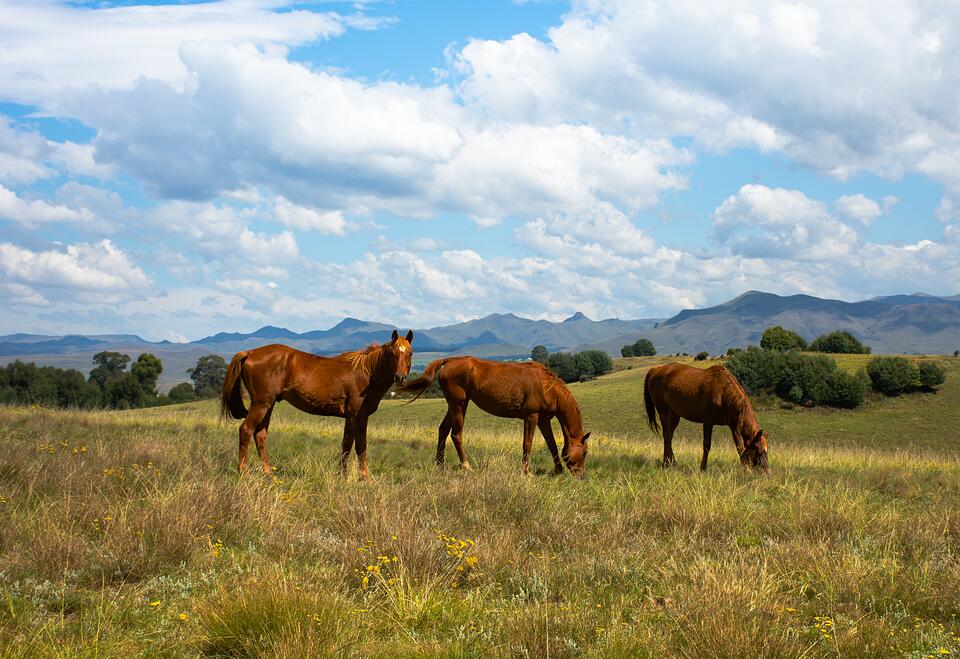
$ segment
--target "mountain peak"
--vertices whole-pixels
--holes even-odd
[[[586,315],[579,311],[577,311],[571,316],[565,319],[563,322],[570,322],[582,320],[590,320]]]

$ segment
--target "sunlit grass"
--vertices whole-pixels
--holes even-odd
[[[342,424],[279,407],[270,430],[269,452],[277,469],[273,479],[236,476],[236,426],[218,425],[213,402],[134,412],[78,412],[0,407],[3,448],[0,479],[0,653],[12,656],[82,655],[463,656],[937,656],[960,652],[960,367],[950,359],[947,383],[940,392],[889,399],[873,396],[862,410],[782,409],[776,400],[758,402],[759,421],[771,432],[771,475],[765,479],[741,472],[728,433],[716,431],[709,473],[699,474],[700,429],[680,423],[676,470],[658,468],[661,445],[644,423],[640,389],[644,369],[658,358],[628,360],[634,368],[571,387],[581,402],[592,443],[586,481],[548,475],[552,465],[541,439],[535,446],[536,476],[520,476],[520,422],[494,419],[470,407],[464,439],[475,471],[463,474],[448,454],[447,470],[435,468],[436,427],[445,409],[443,401],[386,402],[370,424],[371,484],[336,474]]]

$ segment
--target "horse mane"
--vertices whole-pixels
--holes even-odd
[[[578,402],[564,382],[551,370],[544,364],[537,362],[529,362],[530,365],[537,369],[538,375],[545,393],[555,389],[558,396],[566,403],[570,403],[575,407],[578,412],[580,411]]]
[[[349,365],[352,369],[360,371],[363,374],[369,376],[375,371],[384,353],[384,345],[375,342],[361,350],[344,352],[332,358]]]
[[[745,414],[753,414],[752,406],[749,397],[746,393],[737,379],[729,370],[718,364],[719,371],[721,374],[721,387],[724,402],[741,416]]]

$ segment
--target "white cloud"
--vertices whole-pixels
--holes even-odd
[[[296,229],[327,234],[344,235],[349,226],[340,211],[321,211],[295,204],[282,197],[278,197],[275,202],[273,210],[275,219],[285,226]]]
[[[875,201],[862,194],[840,196],[835,202],[834,205],[838,213],[843,217],[857,221],[865,225],[869,225],[884,213],[886,208],[891,207],[897,198],[890,201],[890,197],[884,198],[884,209]]]
[[[75,7],[48,0],[8,0],[0,6],[0,41],[5,45],[0,60],[0,87],[8,100],[57,107],[64,90],[94,85],[106,89],[127,88],[141,77],[162,81],[179,87],[188,83],[188,72],[179,56],[181,49],[192,43],[249,43],[268,51],[282,53],[287,45],[297,45],[340,34],[351,22],[366,27],[371,23],[325,13],[296,9],[274,11],[297,3],[279,1],[227,0],[199,3],[154,6],[146,5],[94,8]]]
[[[33,200],[23,199],[14,192],[0,185],[0,220],[9,220],[29,226],[46,223],[57,222],[85,223],[93,220],[93,215],[89,210],[82,208],[75,209],[62,205],[54,205],[42,200]]]
[[[737,194],[729,197],[714,211],[713,220],[718,239],[737,253],[746,256],[762,258],[780,258],[815,261],[833,259],[848,254],[857,242],[857,233],[830,215],[822,203],[809,198],[800,191],[750,184],[742,187]]]
[[[80,243],[67,246],[65,250],[32,251],[6,242],[0,244],[0,271],[10,280],[42,289],[63,289],[76,292],[128,292],[147,286],[151,279],[120,249],[109,240],[103,240],[97,243]]]

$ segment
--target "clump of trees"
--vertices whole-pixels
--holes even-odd
[[[822,405],[845,408],[855,408],[864,402],[869,385],[866,375],[861,371],[854,375],[839,369],[833,359],[823,355],[811,355],[793,351],[788,352],[752,347],[731,355],[725,365],[748,392],[774,394],[786,400],[803,405]]]
[[[819,336],[810,344],[809,349],[814,352],[830,353],[835,354],[869,354],[871,351],[870,347],[866,346],[849,332],[838,330]]]
[[[874,389],[888,396],[893,396],[922,389],[929,390],[944,383],[946,378],[946,373],[943,368],[934,362],[926,361],[917,364],[907,358],[898,356],[879,356],[872,359],[867,366],[867,371]]]
[[[805,339],[797,333],[779,326],[768,327],[763,333],[759,344],[762,349],[780,352],[786,352],[792,350],[798,350],[802,351],[807,349],[807,343]]]
[[[86,378],[77,369],[62,369],[48,366],[42,367],[17,360],[0,369],[0,403],[36,405],[47,407],[92,409],[96,408],[127,409],[183,402],[218,395],[226,372],[226,364],[222,357],[215,355],[200,357],[196,367],[188,370],[194,382],[178,384],[165,396],[157,392],[158,377],[163,373],[163,362],[153,354],[143,353],[132,363],[129,355],[112,351],[103,351],[93,356],[94,367]]]
[[[606,352],[599,350],[589,350],[576,353],[550,353],[542,346],[536,346],[531,354],[531,358],[535,361],[546,364],[555,374],[565,382],[574,382],[588,379],[613,371],[613,362]]]
[[[709,355],[710,354],[706,351],[702,351],[698,353],[697,353],[694,358],[695,361],[704,361],[708,359]]]
[[[652,356],[656,355],[656,349],[650,340],[646,338],[641,338],[632,344],[624,345],[621,349],[621,356],[626,357]]]

